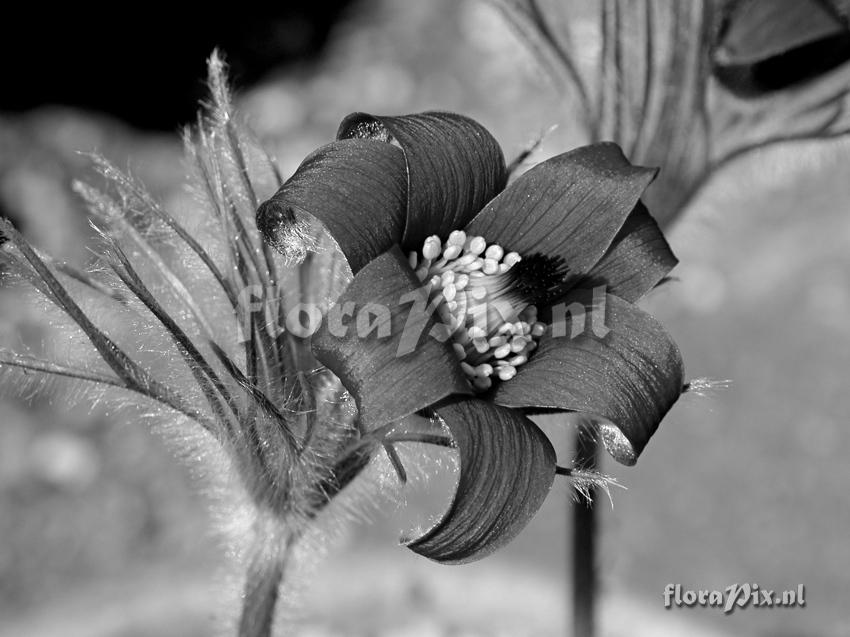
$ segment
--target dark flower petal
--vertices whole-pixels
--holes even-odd
[[[449,341],[441,342],[428,335],[435,321],[426,311],[427,297],[398,247],[393,247],[360,270],[333,308],[328,311],[319,329],[312,338],[312,348],[316,358],[336,375],[356,400],[361,420],[371,429],[400,419],[455,393],[471,393]]]
[[[719,40],[713,52],[716,63],[724,65],[734,65],[749,64],[782,54],[792,49],[841,33],[846,27],[827,3],[816,0],[741,0],[731,5],[731,10],[725,17]]]
[[[597,143],[559,155],[539,164],[521,176],[474,218],[466,229],[468,233],[484,236],[489,243],[499,243],[503,248],[525,255],[537,253],[563,259],[574,280],[588,273],[604,254],[657,171],[630,164],[618,146],[612,143]]]
[[[257,214],[257,225],[269,243],[278,247],[285,245],[285,235],[298,223],[297,215],[306,213],[320,220],[341,248],[354,274],[374,258],[401,240],[406,211],[407,179],[403,153],[393,146],[366,140],[347,140],[332,143],[320,148],[304,160],[295,173],[274,196],[259,207]]]
[[[820,85],[830,83],[831,72],[850,61],[850,31],[848,27],[849,3],[845,0],[739,0],[728,5],[720,15],[717,41],[712,48],[713,74],[723,88],[740,98],[751,100],[762,97],[769,98],[773,93],[783,90],[798,88],[809,94],[817,93]],[[839,77],[836,81],[842,92],[831,100],[822,95],[816,101],[818,106],[826,105],[830,117],[837,108],[847,82]],[[783,111],[796,112],[796,108],[788,111],[788,100],[773,100],[783,103]],[[780,126],[778,130],[781,136],[788,137],[789,130]],[[804,109],[807,116],[816,119],[808,109]]]
[[[457,490],[449,510],[437,524],[422,536],[408,542],[407,546],[418,554],[443,563],[466,563],[482,558],[505,545],[524,528],[542,504],[554,481],[556,457],[551,443],[536,425],[519,412],[476,399],[460,399],[435,409],[450,430],[460,453],[460,475]]]
[[[636,301],[658,284],[673,268],[678,262],[657,224],[644,205],[640,201],[628,218],[605,255],[591,270],[579,287],[590,287],[594,285],[605,284],[608,292],[631,302]]]
[[[409,116],[387,117],[356,113],[348,116],[340,125],[338,139],[361,137],[398,143],[406,155],[409,183],[407,220],[402,245],[408,251],[420,249],[426,237],[435,234],[445,239],[452,230],[462,228],[481,208],[504,188],[508,176],[501,148],[489,132],[474,120],[454,113],[428,112]]]
[[[586,315],[568,313],[566,321],[558,321],[558,307],[553,308],[553,323],[526,364],[520,367],[514,379],[497,385],[494,397],[496,403],[510,407],[567,410],[585,413],[600,417],[604,444],[617,461],[629,465],[633,464],[667,412],[681,394],[684,371],[680,352],[662,326],[652,317],[635,306],[613,295],[603,295],[596,300],[597,310],[590,316],[594,303],[589,290],[573,290],[565,300],[566,308],[585,309]],[[609,332],[600,339],[602,321]]]

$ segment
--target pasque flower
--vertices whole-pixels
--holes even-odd
[[[380,117],[357,113],[342,121],[336,140],[312,153],[273,197],[258,207],[257,224],[267,241],[285,252],[290,234],[318,219],[345,256],[354,277],[311,339],[314,356],[340,379],[355,399],[363,425],[371,431],[389,427],[412,414],[427,415],[450,430],[460,454],[460,478],[454,502],[444,518],[424,535],[408,543],[411,549],[439,561],[458,562],[479,558],[512,539],[543,502],[557,471],[552,444],[527,415],[547,411],[578,412],[597,423],[607,450],[621,463],[633,464],[684,386],[680,351],[658,322],[633,304],[664,278],[677,262],[651,215],[639,200],[657,171],[630,164],[618,146],[606,142],[583,147],[542,162],[507,185],[509,174],[499,144],[479,123],[457,114],[433,112],[399,117]],[[345,329],[345,321],[365,311],[375,318],[372,331]]]

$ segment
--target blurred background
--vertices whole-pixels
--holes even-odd
[[[602,468],[624,485],[603,508],[601,634],[606,635],[721,635],[826,636],[850,634],[846,603],[850,582],[849,462],[850,366],[850,182],[846,177],[850,143],[838,140],[788,145],[747,155],[714,177],[673,231],[670,240],[681,261],[675,282],[651,294],[644,306],[666,325],[683,351],[689,376],[734,380],[731,388],[703,397],[686,395],[671,412],[635,468],[623,468],[606,458]],[[0,97],[0,209],[41,249],[81,267],[92,239],[83,207],[69,189],[72,179],[90,176],[85,152],[96,150],[143,181],[167,206],[185,199],[179,129],[192,121],[204,91],[205,59],[217,45],[229,60],[242,114],[288,176],[307,153],[332,138],[340,118],[354,110],[399,114],[433,108],[465,112],[491,129],[510,158],[555,123],[535,161],[585,142],[578,124],[565,119],[559,98],[494,8],[473,0],[286,2],[264,14],[179,15],[150,12],[129,19],[71,11],[39,19],[0,42],[5,85]],[[72,411],[43,394],[26,403],[10,399],[0,401],[0,636],[192,636],[224,633],[227,559],[210,528],[207,503],[195,488],[190,465],[177,460],[162,438],[103,409]],[[460,567],[436,566],[396,545],[404,515],[384,513],[372,524],[355,524],[304,584],[302,603],[291,619],[302,635],[485,636],[559,636],[567,633],[568,485],[559,483],[530,527],[513,544],[482,563]],[[748,608],[727,616],[717,609],[663,609],[663,591],[668,582],[692,589],[714,589],[747,581],[776,591],[806,585],[805,609]],[[51,331],[7,290],[0,289],[0,346],[49,341]],[[544,422],[566,464],[571,436],[555,421]]]

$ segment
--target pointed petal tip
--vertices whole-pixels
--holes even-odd
[[[598,424],[601,439],[606,450],[616,461],[626,466],[633,466],[636,464],[640,451],[635,449],[633,445],[618,427],[612,423],[607,421],[600,421]]]
[[[276,246],[278,233],[282,231],[285,226],[291,223],[295,224],[295,215],[291,208],[287,208],[273,197],[261,203],[257,210],[255,217],[257,227],[265,240],[271,245]]]
[[[645,177],[647,185],[655,179],[661,170],[659,166],[645,166],[632,163],[626,155],[624,150],[618,143],[611,141],[602,141],[579,147],[562,154],[570,156],[587,165],[597,169],[605,169],[620,173],[626,168]]]
[[[380,118],[364,112],[354,112],[346,116],[341,122],[338,128],[336,140],[355,139],[368,139],[381,142],[389,143],[393,143],[394,139],[385,125],[382,123]]]

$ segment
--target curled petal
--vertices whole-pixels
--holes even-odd
[[[473,219],[466,229],[469,234],[485,236],[488,241],[524,255],[539,253],[549,257],[563,259],[574,281],[588,273],[606,252],[645,189],[654,178],[657,170],[631,165],[618,146],[612,143],[597,143],[559,155],[541,163],[522,175]]]
[[[657,224],[643,204],[638,203],[615,238],[611,246],[599,262],[593,267],[579,287],[590,287],[596,284],[606,284],[608,292],[631,302],[636,301],[656,286],[675,266],[678,262]]]
[[[257,225],[267,241],[281,250],[286,244],[287,233],[297,226],[299,215],[307,214],[321,221],[338,244],[354,274],[371,260],[401,240],[406,209],[407,179],[403,152],[393,146],[372,141],[353,139],[329,144],[319,149],[304,160],[295,173],[272,198],[260,205],[257,214]]]
[[[489,132],[474,120],[454,113],[429,112],[413,115],[394,117],[374,116],[363,113],[350,114],[341,124],[337,139],[364,137],[398,144],[404,152],[407,163],[409,186],[407,220],[402,245],[407,250],[419,249],[426,237],[435,234],[445,239],[452,230],[462,228],[481,208],[505,187],[507,172],[501,148]]]
[[[524,528],[542,504],[554,481],[556,462],[555,453],[550,442],[538,427],[519,412],[477,399],[460,399],[436,408],[436,414],[450,430],[460,454],[460,477],[453,501],[448,511],[438,523],[422,536],[407,542],[408,548],[423,556],[442,563],[466,563],[482,558],[505,545]]]
[[[519,408],[566,410],[585,413],[599,418],[605,446],[614,458],[625,465],[633,464],[667,412],[682,393],[684,372],[680,352],[662,326],[653,318],[635,306],[615,296],[597,292],[596,299],[590,299],[590,290],[573,290],[560,308],[553,307],[553,321],[534,353],[513,379],[498,385],[493,399],[498,404]]]
[[[823,39],[841,34],[846,28],[836,12],[832,10],[829,3],[816,0],[743,0],[731,4],[729,12],[725,17],[719,40],[713,52],[716,62],[725,65],[735,65],[752,64]]]
[[[427,297],[398,247],[394,247],[371,262],[358,273],[335,305],[329,310],[312,339],[312,348],[316,358],[337,375],[356,401],[361,419],[369,429],[396,421],[455,393],[469,393],[470,389],[449,342],[441,342],[429,335],[436,322]]]

